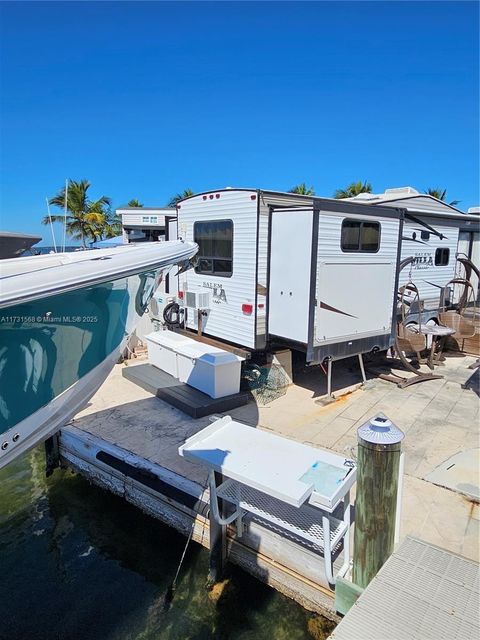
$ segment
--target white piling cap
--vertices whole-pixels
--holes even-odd
[[[383,414],[378,414],[372,418],[358,429],[357,434],[358,438],[368,443],[382,445],[392,445],[400,443],[406,435],[397,427]]]

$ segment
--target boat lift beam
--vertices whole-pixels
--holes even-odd
[[[53,474],[54,470],[60,467],[59,442],[59,434],[55,433],[46,440],[44,444],[45,450],[46,468],[45,472],[47,477],[49,477]]]

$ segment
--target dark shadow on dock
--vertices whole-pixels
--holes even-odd
[[[327,395],[327,369],[326,365],[301,366],[297,361],[294,371],[294,384],[312,392],[312,398],[318,398]],[[354,357],[332,362],[332,392],[334,395],[343,389],[359,385],[363,382],[358,357]],[[366,376],[367,380],[376,379],[376,375],[366,370]]]
[[[476,368],[478,369],[473,370],[472,375],[468,379],[462,386],[463,389],[469,389],[473,391],[476,395],[480,397],[480,368]]]

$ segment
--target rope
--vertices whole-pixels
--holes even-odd
[[[187,550],[192,539],[195,527],[195,516],[194,516],[191,528],[184,548],[173,580],[170,586],[167,590],[165,595],[164,604],[164,610],[169,609],[172,603],[175,593],[177,581],[181,570],[182,565],[186,555]],[[200,514],[201,515],[205,516],[204,509],[210,505],[205,504]],[[203,494],[207,488],[208,482],[208,475],[207,480],[203,487]]]

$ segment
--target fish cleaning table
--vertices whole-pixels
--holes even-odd
[[[343,540],[344,548],[344,563],[338,574],[346,573],[349,561],[350,490],[356,479],[356,469],[353,462],[339,455],[297,442],[235,421],[227,416],[216,421],[190,438],[179,449],[179,454],[189,460],[209,467],[210,504],[215,518],[219,524],[226,525],[236,521],[237,535],[241,535],[243,526],[242,519],[246,512],[282,530],[286,534],[306,541],[322,552],[325,560],[325,573],[330,584],[335,584],[333,573],[333,554]],[[220,515],[218,499],[232,503],[236,508],[233,514],[225,518]],[[344,518],[340,519],[332,514],[342,502]],[[221,473],[225,480],[217,487],[215,479],[215,472]]]

